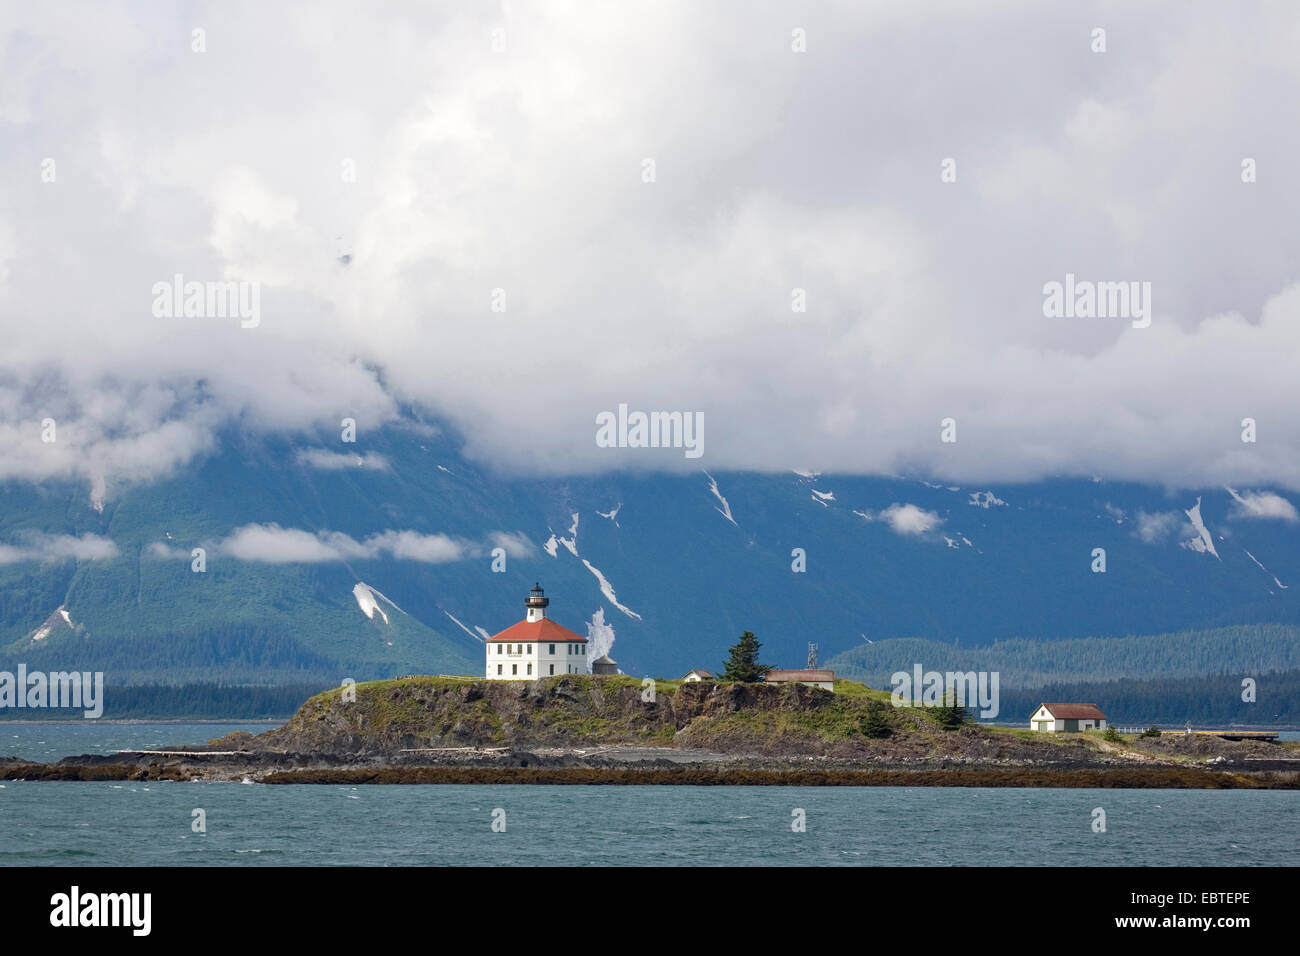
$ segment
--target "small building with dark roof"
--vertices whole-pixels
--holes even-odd
[[[597,675],[618,675],[618,670],[617,663],[606,655],[602,655],[592,661],[591,673]]]
[[[1042,732],[1079,732],[1090,729],[1104,730],[1107,726],[1107,717],[1095,703],[1042,703],[1030,719],[1030,730]]]
[[[834,692],[834,671],[829,669],[804,669],[800,670],[770,670],[765,677],[765,683],[798,683],[821,688],[830,691]]]

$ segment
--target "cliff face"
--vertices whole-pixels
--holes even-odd
[[[285,726],[256,738],[256,748],[302,752],[371,753],[416,748],[497,747],[598,747],[604,745],[689,746],[693,726],[740,714],[753,715],[757,724],[775,723],[759,715],[800,714],[811,727],[822,710],[842,718],[846,708],[829,693],[803,687],[659,683],[652,701],[643,700],[643,685],[633,678],[568,675],[528,682],[468,681],[439,678],[416,678],[357,685],[355,702],[344,702],[341,689],[312,697]]]
[[[356,685],[356,701],[345,702],[339,689],[311,698],[286,725],[255,738],[222,741],[223,747],[295,753],[378,754],[418,748],[549,748],[594,749],[613,746],[668,747],[776,757],[818,756],[880,759],[951,755],[965,758],[1028,759],[1044,756],[1043,746],[973,728],[943,732],[926,714],[889,707],[886,694],[846,682],[844,694],[802,686],[659,682],[653,702],[644,700],[641,682],[633,678],[568,675],[528,682],[470,681],[425,677]],[[1057,758],[1065,755],[1058,745],[1051,748]]]

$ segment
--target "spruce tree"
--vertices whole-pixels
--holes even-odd
[[[746,630],[741,636],[738,642],[730,648],[730,659],[724,663],[723,681],[746,682],[760,682],[773,667],[759,663],[758,658],[760,643],[752,632]]]
[[[867,705],[866,712],[860,720],[859,726],[862,733],[866,736],[872,738],[885,738],[891,736],[892,728],[888,720],[884,704],[873,702]]]
[[[943,728],[948,730],[960,728],[967,719],[968,715],[964,707],[957,702],[955,689],[949,689],[944,695],[942,704],[935,709],[935,720]]]

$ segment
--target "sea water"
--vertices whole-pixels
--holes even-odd
[[[1185,865],[1240,866],[1300,864],[1300,791],[847,787],[761,787],[462,785],[245,785],[237,783],[41,782],[7,781],[0,785],[0,865],[597,865]],[[266,725],[120,725],[95,731],[129,747],[204,741],[235,728],[259,732]],[[83,731],[49,725],[2,726],[0,753],[20,753],[31,758]],[[65,747],[58,756],[86,752],[86,747]],[[196,810],[202,810],[203,832],[195,832]]]

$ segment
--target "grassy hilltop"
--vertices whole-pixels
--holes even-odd
[[[347,703],[340,688],[310,698],[284,726],[259,736],[233,735],[217,743],[223,747],[289,753],[378,754],[423,748],[482,748],[595,750],[622,747],[660,747],[779,758],[817,757],[901,761],[942,759],[1017,762],[1086,759],[1097,752],[1094,744],[1080,736],[1049,742],[1014,733],[968,726],[946,730],[933,710],[891,707],[888,694],[851,681],[836,681],[836,693],[799,685],[724,684],[657,681],[654,702],[644,701],[642,681],[626,676],[563,675],[524,683],[422,676],[355,685],[356,701]]]

